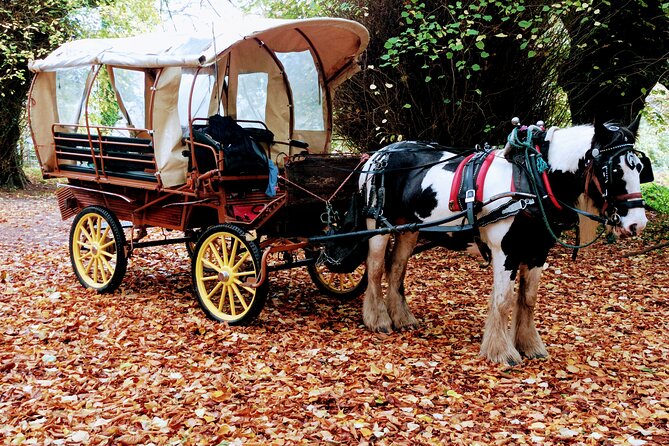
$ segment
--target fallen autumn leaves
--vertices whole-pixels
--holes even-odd
[[[568,250],[554,249],[540,291],[537,324],[551,355],[547,360],[532,360],[512,369],[494,365],[477,357],[491,279],[490,272],[466,256],[437,249],[416,256],[410,263],[407,288],[411,306],[422,325],[417,331],[378,337],[361,326],[361,300],[342,302],[320,295],[304,270],[291,270],[273,276],[269,299],[257,324],[232,328],[206,319],[192,296],[187,251],[182,247],[149,248],[134,254],[120,290],[110,295],[98,295],[80,287],[71,269],[66,245],[70,221],[61,223],[54,197],[41,195],[18,197],[0,194],[0,434],[8,444],[292,444],[296,443],[541,444],[665,444],[669,442],[669,326],[669,275],[666,249],[624,259],[623,252],[644,247],[639,239],[582,251],[578,263],[571,262]]]

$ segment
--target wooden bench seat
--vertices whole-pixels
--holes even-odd
[[[95,174],[95,166],[100,174],[105,174],[110,176],[156,182],[156,176],[151,172],[145,172],[145,168],[155,172],[155,163],[152,140],[147,138],[141,138],[105,135],[91,135],[90,140],[87,134],[63,132],[54,132],[54,139],[57,159],[61,170],[83,173]],[[77,162],[80,164],[60,163],[64,160]]]

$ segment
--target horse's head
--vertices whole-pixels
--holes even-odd
[[[589,161],[586,170],[586,193],[610,224],[617,235],[628,236],[639,234],[647,224],[640,184],[654,180],[649,159],[642,152],[635,150],[634,146],[640,118],[638,118],[627,127],[607,123],[595,122],[594,136],[587,157]]]

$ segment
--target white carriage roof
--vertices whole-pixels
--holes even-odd
[[[190,67],[205,66],[213,63],[218,55],[225,52],[237,42],[245,39],[256,38],[266,43],[275,52],[302,51],[308,49],[304,36],[310,41],[319,55],[327,78],[335,77],[344,60],[353,60],[365,49],[370,37],[365,27],[353,21],[333,18],[320,18],[296,20],[270,19],[252,16],[247,16],[240,19],[216,25],[212,31],[211,26],[202,26],[210,31],[198,34],[154,33],[125,38],[99,39],[85,39],[73,41],[64,44],[43,59],[31,61],[28,66],[33,72],[49,71],[100,64],[124,67],[151,68],[173,66]]]

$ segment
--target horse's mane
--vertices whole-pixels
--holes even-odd
[[[574,173],[578,171],[580,161],[591,147],[594,134],[594,127],[590,124],[565,128],[549,129],[548,136],[550,142],[549,157],[548,161],[552,171],[557,171],[570,172]]]
[[[594,135],[594,125],[581,125],[572,127],[557,129],[548,133],[550,143],[549,156],[549,163],[553,171],[557,170],[574,173],[578,171],[580,162],[585,156],[588,150],[591,148]],[[596,235],[599,223],[583,216],[579,216],[579,229],[581,242],[586,242],[592,240]],[[579,196],[576,207],[589,213],[598,214],[599,210],[595,206],[593,201],[584,193]]]

